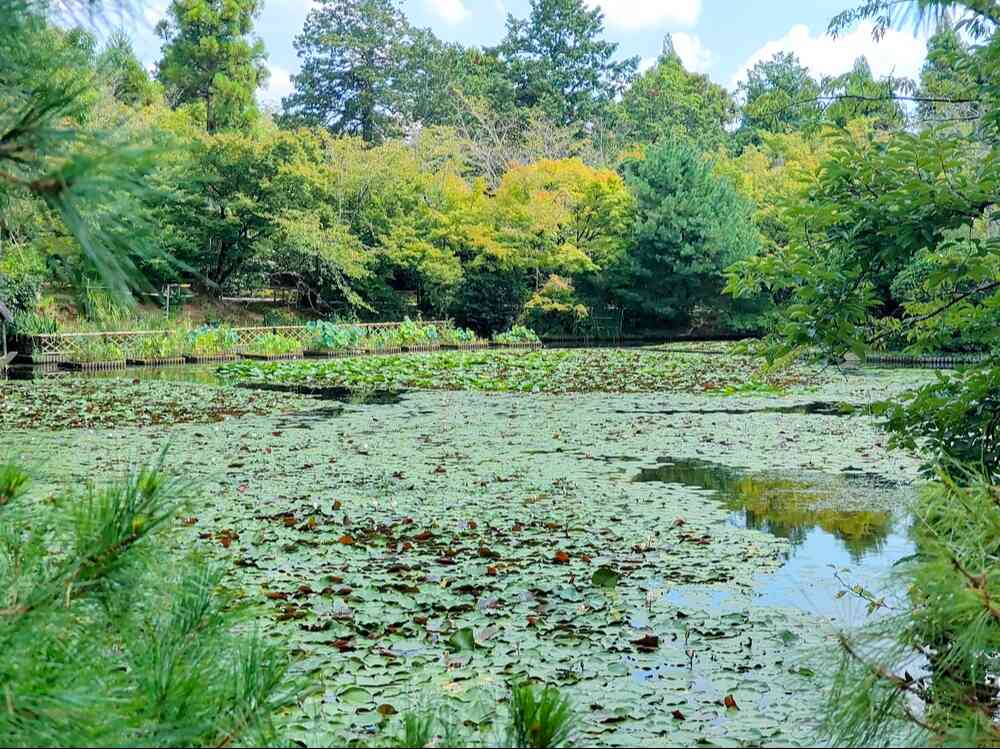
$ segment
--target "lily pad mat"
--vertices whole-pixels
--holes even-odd
[[[209,422],[251,414],[272,413],[301,405],[300,401],[278,393],[165,381],[145,382],[130,378],[102,378],[52,377],[36,381],[0,381],[0,431],[19,429],[58,429],[169,425],[193,422]]]
[[[749,409],[746,417],[649,414],[664,405],[680,410],[715,409],[718,399],[688,395],[574,396],[545,397],[415,392],[397,405],[324,409],[318,402],[301,415],[248,416],[212,424],[17,435],[29,454],[57,458],[61,479],[110,474],[169,445],[168,464],[201,485],[204,499],[192,525],[178,529],[179,542],[202,544],[231,566],[230,583],[260,607],[269,633],[289,646],[321,695],[287,718],[294,737],[313,745],[360,737],[370,742],[383,704],[399,711],[453,700],[461,713],[487,728],[508,680],[527,676],[563,686],[580,711],[583,745],[689,745],[696,741],[737,744],[810,744],[821,707],[823,654],[833,647],[826,630],[804,612],[753,605],[753,576],[780,565],[788,543],[757,531],[732,527],[712,493],[673,485],[632,483],[635,470],[664,454],[682,457],[710,456],[736,465],[801,466],[836,471],[857,464],[897,479],[915,474],[913,460],[885,452],[873,422],[866,418],[752,414],[754,403],[781,399],[739,399]],[[669,603],[688,586],[725,590],[728,606]]]

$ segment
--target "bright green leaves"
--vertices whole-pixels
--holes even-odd
[[[504,177],[497,191],[495,219],[499,239],[508,258],[519,267],[545,273],[582,273],[596,270],[618,259],[625,245],[624,238],[632,219],[633,200],[622,179],[614,171],[593,169],[577,159],[544,160],[525,166],[513,167]]]
[[[618,45],[603,39],[604,19],[599,8],[589,6],[581,0],[531,0],[529,17],[522,20],[508,14],[506,35],[498,47],[499,56],[506,64],[515,87],[516,103],[522,107],[540,107],[556,124],[581,126],[598,121],[634,73],[638,64],[638,56],[622,60],[614,59]]]
[[[419,35],[391,0],[331,0],[311,9],[302,31],[295,39],[295,47],[302,61],[302,69],[295,77],[295,90],[284,102],[288,119],[294,122],[329,128],[334,133],[361,136],[366,143],[372,144],[398,134],[398,120],[409,115],[410,98],[405,88],[408,81],[406,71]]]
[[[475,352],[458,352],[313,361],[234,363],[222,366],[218,371],[223,381],[247,383],[338,386],[361,390],[405,388],[559,393],[572,392],[641,392],[675,390],[702,392],[738,392],[761,361],[750,358],[732,358],[693,356],[654,350],[612,350],[566,351],[541,350],[524,353],[491,351]],[[754,388],[780,385],[784,387],[808,381],[809,377],[804,371],[792,370],[777,374],[751,376]]]
[[[997,255],[993,241],[986,238],[978,223],[987,220],[1000,179],[994,157],[978,157],[966,142],[929,132],[881,137],[857,130],[836,135],[831,151],[805,195],[791,205],[785,215],[790,228],[787,246],[767,255],[746,259],[732,269],[729,289],[744,295],[765,290],[785,300],[780,335],[788,350],[802,345],[836,355],[850,350],[862,354],[866,345],[900,346],[936,337],[939,344],[956,345],[957,340],[945,341],[936,326],[947,323],[954,337],[962,336],[955,319],[943,314],[951,308],[951,301],[967,291],[969,304],[988,306],[1000,287],[987,278],[996,271]],[[902,326],[890,331],[872,331],[882,317],[902,319]],[[912,330],[909,342],[900,337],[907,328]],[[976,325],[968,334],[973,335],[984,326]],[[959,246],[956,231],[964,237]]]
[[[654,66],[637,77],[625,91],[617,108],[628,140],[635,143],[650,144],[665,140],[679,139],[694,143],[702,150],[711,151],[723,145],[729,138],[725,128],[733,119],[736,108],[732,96],[722,87],[712,82],[708,76],[687,71],[670,44],[659,58]]]
[[[311,293],[329,299],[342,298],[352,306],[365,306],[355,287],[368,276],[373,257],[362,247],[362,240],[351,229],[349,217],[334,208],[333,202],[344,197],[344,177],[335,167],[338,156],[329,137],[320,131],[282,130],[264,123],[250,132],[225,132],[196,138],[179,169],[185,181],[181,197],[163,209],[163,220],[172,226],[173,254],[212,281],[223,286],[233,277],[266,272],[287,272],[305,276]]]

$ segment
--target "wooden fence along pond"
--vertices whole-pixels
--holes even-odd
[[[69,369],[114,369],[129,366],[156,366],[229,361],[240,358],[272,360],[300,358],[304,356],[331,358],[335,357],[437,350],[472,350],[488,348],[535,348],[541,345],[538,341],[507,341],[502,343],[479,340],[466,331],[458,331],[450,320],[369,323],[246,327],[206,327],[193,330],[180,329],[42,334],[28,337],[33,363]]]
[[[294,359],[303,357],[332,358],[364,355],[443,350],[476,350],[489,348],[528,349],[538,348],[543,344],[536,340],[486,342],[456,328],[451,320],[392,322],[303,325],[240,327],[205,327],[192,330],[177,329],[40,334],[27,337],[32,362],[37,365],[80,370],[116,369],[131,366],[155,366],[232,361],[240,358],[266,360]],[[977,363],[986,358],[981,354],[912,355],[897,353],[869,353],[861,363],[868,366],[896,368],[903,367],[947,369]],[[556,339],[546,343],[557,346],[592,346],[599,342],[588,339]],[[624,336],[604,344],[617,345],[655,342],[644,338]],[[0,359],[0,369],[9,362]]]

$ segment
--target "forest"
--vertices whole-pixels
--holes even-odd
[[[601,6],[585,0],[531,0],[525,15],[509,14],[495,47],[451,43],[412,23],[397,0],[315,0],[293,44],[300,65],[281,101],[264,101],[270,59],[258,27],[265,0],[169,0],[153,30],[162,47],[155,66],[143,64],[131,34],[144,4],[127,0],[0,0],[0,745],[8,746],[670,746],[707,745],[996,746],[1000,739],[1000,190],[1000,4],[994,0],[869,0],[828,20],[831,40],[870,26],[875,42],[901,30],[927,40],[918,78],[877,75],[862,56],[841,76],[818,76],[789,50],[755,62],[733,90],[686,66],[668,33],[657,58],[642,64],[609,39]]]

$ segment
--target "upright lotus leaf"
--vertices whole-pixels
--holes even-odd
[[[619,575],[615,571],[608,567],[599,567],[593,574],[591,580],[592,584],[596,587],[609,589],[617,586],[619,579]]]
[[[448,644],[451,649],[457,652],[470,651],[476,649],[476,642],[473,629],[469,627],[463,627],[454,632],[448,640]]]

